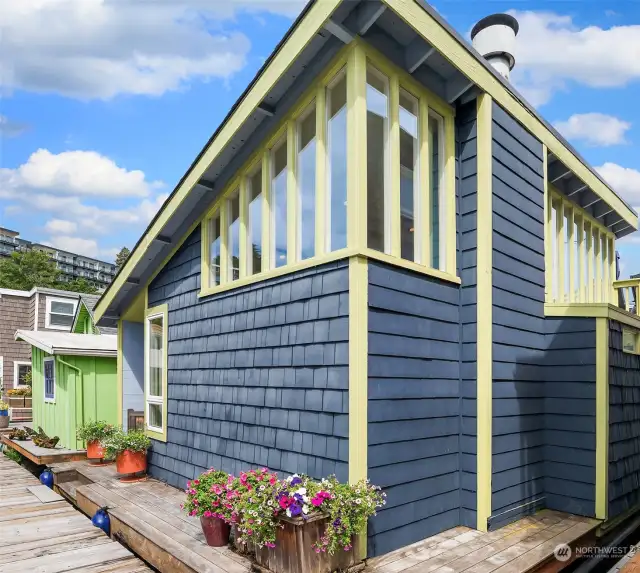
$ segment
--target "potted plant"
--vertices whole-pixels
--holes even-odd
[[[262,483],[257,487],[246,488],[234,502],[238,524],[239,541],[252,543],[256,549],[256,561],[263,567],[275,573],[329,573],[336,570],[346,570],[359,565],[362,559],[358,544],[360,534],[364,532],[369,518],[376,514],[377,508],[385,504],[384,493],[364,480],[355,484],[342,484],[333,476],[318,483],[305,476],[295,475],[281,481]]]
[[[0,399],[0,429],[5,429],[9,427],[9,404],[8,404]]]
[[[119,474],[133,474],[147,471],[147,451],[151,445],[151,441],[144,432],[136,430],[125,432],[121,430],[116,430],[112,435],[104,440],[103,445],[106,457],[110,459],[115,457],[116,463],[116,469]]]
[[[200,516],[200,523],[208,545],[215,547],[221,547],[228,544],[230,533],[230,525],[234,520],[233,501],[237,494],[234,488],[234,477],[226,472],[212,468],[195,479],[188,482],[186,490],[187,498],[182,507],[189,516]]]
[[[77,428],[77,438],[86,442],[87,452],[87,458],[91,460],[103,460],[105,456],[104,448],[101,443],[113,435],[116,430],[115,426],[104,421],[90,421],[83,424]]]

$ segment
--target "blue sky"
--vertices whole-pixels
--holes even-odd
[[[26,0],[3,5],[3,19],[8,21],[0,67],[0,225],[20,231],[24,238],[110,260],[121,246],[133,246],[160,204],[178,181],[289,26],[303,4],[300,0],[167,0],[150,5],[132,0]],[[640,2],[560,1],[553,2],[440,0],[435,4],[440,13],[465,36],[478,19],[497,10],[514,12],[521,24],[513,81],[547,119],[555,124],[636,210],[640,207],[640,109],[636,104],[640,91]],[[640,272],[640,235],[636,234],[620,242],[624,274]]]

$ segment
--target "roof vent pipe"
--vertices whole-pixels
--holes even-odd
[[[519,25],[516,19],[511,15],[499,13],[487,16],[476,23],[471,32],[473,46],[505,79],[509,79],[510,72],[515,64],[515,58],[516,36],[519,30]]]

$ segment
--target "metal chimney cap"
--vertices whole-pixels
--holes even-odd
[[[494,25],[502,25],[510,27],[516,36],[519,31],[519,24],[515,17],[504,13],[498,13],[487,16],[483,18],[475,24],[471,32],[471,39],[473,40],[478,33],[487,28]]]

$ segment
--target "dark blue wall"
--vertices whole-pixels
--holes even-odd
[[[622,331],[623,325],[616,321],[610,321],[609,388],[609,492],[608,518],[613,518],[640,504],[640,355],[625,353],[622,349]],[[624,326],[626,330],[638,331],[630,327]]]
[[[596,368],[595,364],[596,352],[595,318],[546,318],[547,348],[545,359],[545,438],[544,442],[545,462],[544,487],[547,507],[570,513],[591,516],[595,515],[595,429],[596,393],[595,384]]]
[[[461,390],[462,402],[461,417],[460,458],[461,502],[460,525],[476,528],[476,496],[477,482],[476,443],[477,426],[476,413],[476,397],[477,283],[476,279],[477,249],[477,125],[476,101],[474,101],[457,109],[456,119],[457,157],[457,182],[459,194],[459,229],[460,241],[459,258],[461,285]]]
[[[460,517],[459,462],[460,396],[459,327],[459,288],[455,285],[385,265],[370,263],[369,268],[369,335],[368,454],[369,478],[387,491],[387,505],[369,525],[369,556],[379,555],[458,525]]]
[[[178,487],[210,466],[236,473],[244,469],[261,466],[286,473],[303,472],[318,478],[336,473],[339,479],[346,481],[348,474],[348,262],[343,261],[317,267],[205,298],[198,298],[200,275],[200,231],[198,227],[149,286],[149,306],[165,303],[169,305],[168,439],[166,444],[154,441],[149,474]]]
[[[534,510],[543,503],[535,501],[544,496],[544,387],[541,369],[545,347],[544,305],[545,291],[544,240],[544,198],[542,144],[494,102],[492,127],[493,277],[493,364],[492,515],[489,525],[494,528]]]

